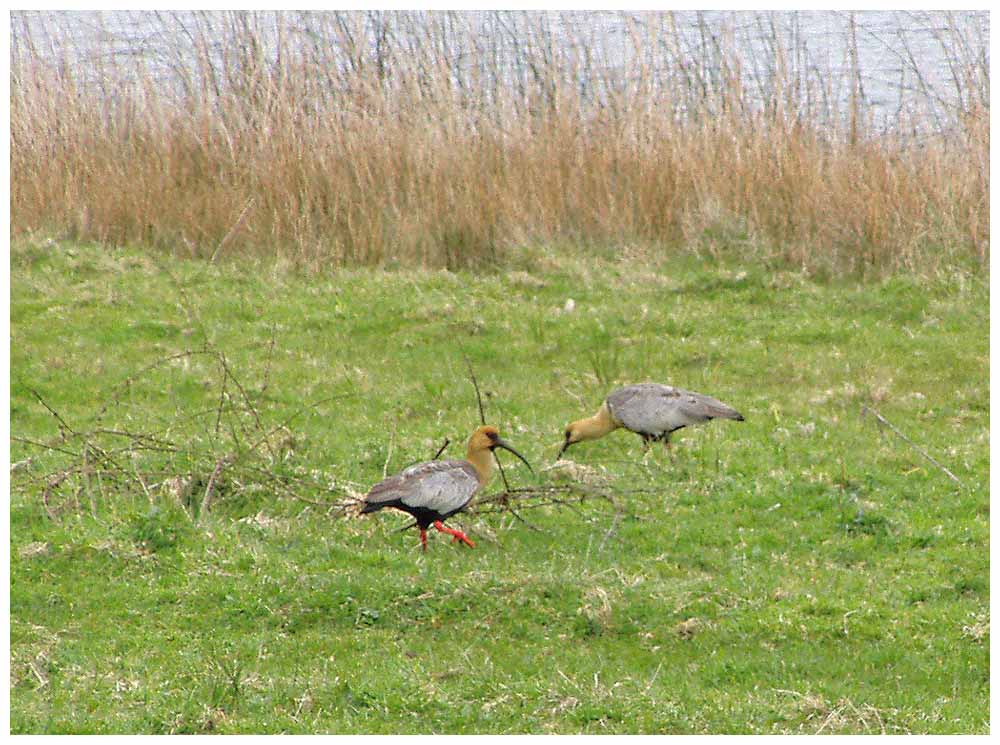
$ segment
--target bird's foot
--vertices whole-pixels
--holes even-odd
[[[460,541],[471,547],[476,545],[462,532],[448,528],[440,521],[435,521],[433,524],[436,529],[452,536],[452,542]]]

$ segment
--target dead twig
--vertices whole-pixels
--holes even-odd
[[[480,420],[482,425],[486,426],[486,420],[484,407],[480,389],[468,356],[463,353],[467,368],[476,393],[478,407],[480,415]],[[506,493],[510,493],[510,487],[502,464],[495,451],[492,451],[493,458],[498,468]],[[539,532],[545,532],[533,525],[522,517],[507,502],[502,503],[507,507],[515,518],[530,529]]]
[[[168,354],[144,365],[111,387],[87,426],[70,425],[66,418],[37,391],[32,389],[33,397],[51,414],[59,433],[43,440],[11,435],[10,440],[60,456],[63,462],[47,473],[18,473],[16,477],[39,493],[47,516],[56,521],[87,502],[95,518],[110,489],[133,489],[151,503],[157,498],[157,488],[184,473],[188,482],[203,481],[205,494],[184,505],[194,516],[207,517],[220,497],[222,473],[227,473],[226,494],[269,485],[277,494],[330,510],[346,510],[357,501],[334,503],[308,498],[329,488],[315,472],[305,476],[274,468],[280,449],[284,456],[285,438],[279,444],[276,438],[291,423],[327,401],[358,395],[354,392],[330,396],[279,413],[282,420],[274,426],[275,412],[258,410],[256,389],[245,387],[225,352],[206,341],[201,347]],[[163,367],[196,356],[214,359],[213,372],[221,378],[214,387],[212,406],[182,413],[147,430],[136,424],[104,423],[125,402],[124,393],[138,380]],[[202,450],[203,440],[192,426],[216,440],[208,450]],[[273,332],[267,348],[268,366],[273,355],[276,339]],[[123,422],[135,422],[135,416],[124,416]],[[189,317],[196,322],[196,314],[189,309]],[[219,437],[232,440],[223,444]]]
[[[540,533],[546,533],[546,531],[534,525],[524,518],[511,506],[508,504],[504,506],[516,520],[532,531]]]
[[[233,460],[232,456],[224,456],[218,460],[214,469],[208,481],[205,493],[199,513],[199,522],[208,514],[215,487],[216,482],[225,467]]]
[[[77,434],[73,428],[68,425],[61,415],[44,400],[38,392],[30,388],[28,389],[41,404],[55,417],[59,424],[61,429],[73,435]]]
[[[446,437],[443,443],[434,456],[431,460],[437,460],[446,449],[450,443],[450,439]]]
[[[126,430],[120,430],[103,428],[99,428],[91,431],[88,435],[96,435],[103,434],[131,439],[133,442],[130,447],[132,449],[140,449],[155,450],[165,452],[176,452],[178,448],[175,443],[168,440],[163,439],[151,434],[133,432]]]
[[[73,451],[33,440],[29,438],[11,435],[10,439],[14,441],[34,446],[39,448],[53,451],[72,456],[76,456],[76,453]]]
[[[52,507],[50,503],[50,497],[53,491],[60,486],[62,482],[66,480],[73,471],[72,469],[67,469],[49,478],[42,493],[42,501],[47,513],[52,520],[57,520],[57,514]]]
[[[241,395],[245,404],[252,415],[259,431],[265,431],[259,413],[251,400],[244,387],[236,377],[229,366],[224,353],[215,351],[216,356],[222,366],[225,376],[235,384]],[[272,458],[275,456],[266,437],[261,440]]]
[[[598,499],[608,502],[615,510],[614,518],[601,543],[601,549],[614,533],[624,516],[633,516],[620,507],[615,499],[602,491],[578,485],[548,485],[548,486],[520,488],[487,496],[475,502],[468,512],[483,515],[494,513],[509,513],[516,518],[520,516],[512,507],[511,502],[516,501],[520,503],[520,509],[527,510],[550,506],[570,508],[582,518],[586,515],[576,506],[590,499]],[[575,497],[572,502],[567,497]],[[530,523],[525,523],[533,528]]]
[[[83,466],[81,472],[85,488],[90,505],[92,517],[96,517],[97,513],[96,504],[93,491],[93,486],[91,476],[97,472],[92,467],[90,461],[90,454],[91,448],[90,443],[85,440],[84,443],[82,457]]]
[[[471,380],[475,390],[480,417],[481,425],[486,426],[486,421],[485,412],[480,389],[468,356],[463,354]],[[502,464],[494,451],[492,451],[493,457],[497,465],[506,491],[510,489]]]
[[[925,458],[944,472],[948,477],[961,486],[964,486],[963,482],[948,469],[915,443],[875,409],[867,405],[862,405],[862,416],[870,412],[880,423],[886,426],[896,435],[912,447]]]

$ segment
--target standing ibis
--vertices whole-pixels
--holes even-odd
[[[669,449],[670,433],[682,428],[719,418],[743,421],[744,417],[734,409],[712,397],[663,384],[645,383],[620,388],[609,394],[594,416],[571,422],[565,429],[564,442],[557,457],[557,461],[569,446],[580,441],[597,439],[621,427],[640,435],[648,449],[649,442],[662,440]]]
[[[529,462],[500,436],[496,427],[483,425],[473,432],[468,442],[466,460],[440,460],[418,463],[375,485],[364,498],[361,515],[390,507],[409,513],[416,521],[423,549],[427,551],[427,529],[431,524],[439,531],[453,535],[452,541],[461,541],[472,548],[474,544],[463,532],[446,527],[442,521],[466,507],[477,492],[488,482],[492,472],[493,460],[492,451],[498,447],[508,450],[524,462],[531,471]]]

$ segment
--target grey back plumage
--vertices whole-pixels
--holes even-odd
[[[733,408],[710,396],[662,384],[647,383],[628,386],[616,390],[607,396],[606,403],[611,414],[624,427],[634,432],[657,436],[683,427],[701,423],[714,418],[723,418],[743,421],[743,416]]]
[[[407,507],[434,511],[444,516],[455,513],[465,507],[479,489],[480,483],[476,469],[466,460],[441,460],[420,463],[407,468],[398,474],[386,479],[372,487],[364,501],[371,511],[382,505],[387,506],[399,502]]]

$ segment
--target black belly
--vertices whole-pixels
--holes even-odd
[[[655,433],[641,432],[642,431],[637,432],[644,440],[657,442],[668,438],[671,433],[683,428],[687,425],[681,425],[669,430],[663,430]]]
[[[460,510],[461,508],[443,513],[423,507],[413,507],[405,504],[400,500],[396,500],[391,502],[385,502],[377,504],[366,504],[362,510],[361,514],[377,511],[384,508],[394,508],[409,514],[415,519],[418,527],[424,530],[434,522],[446,519]]]

